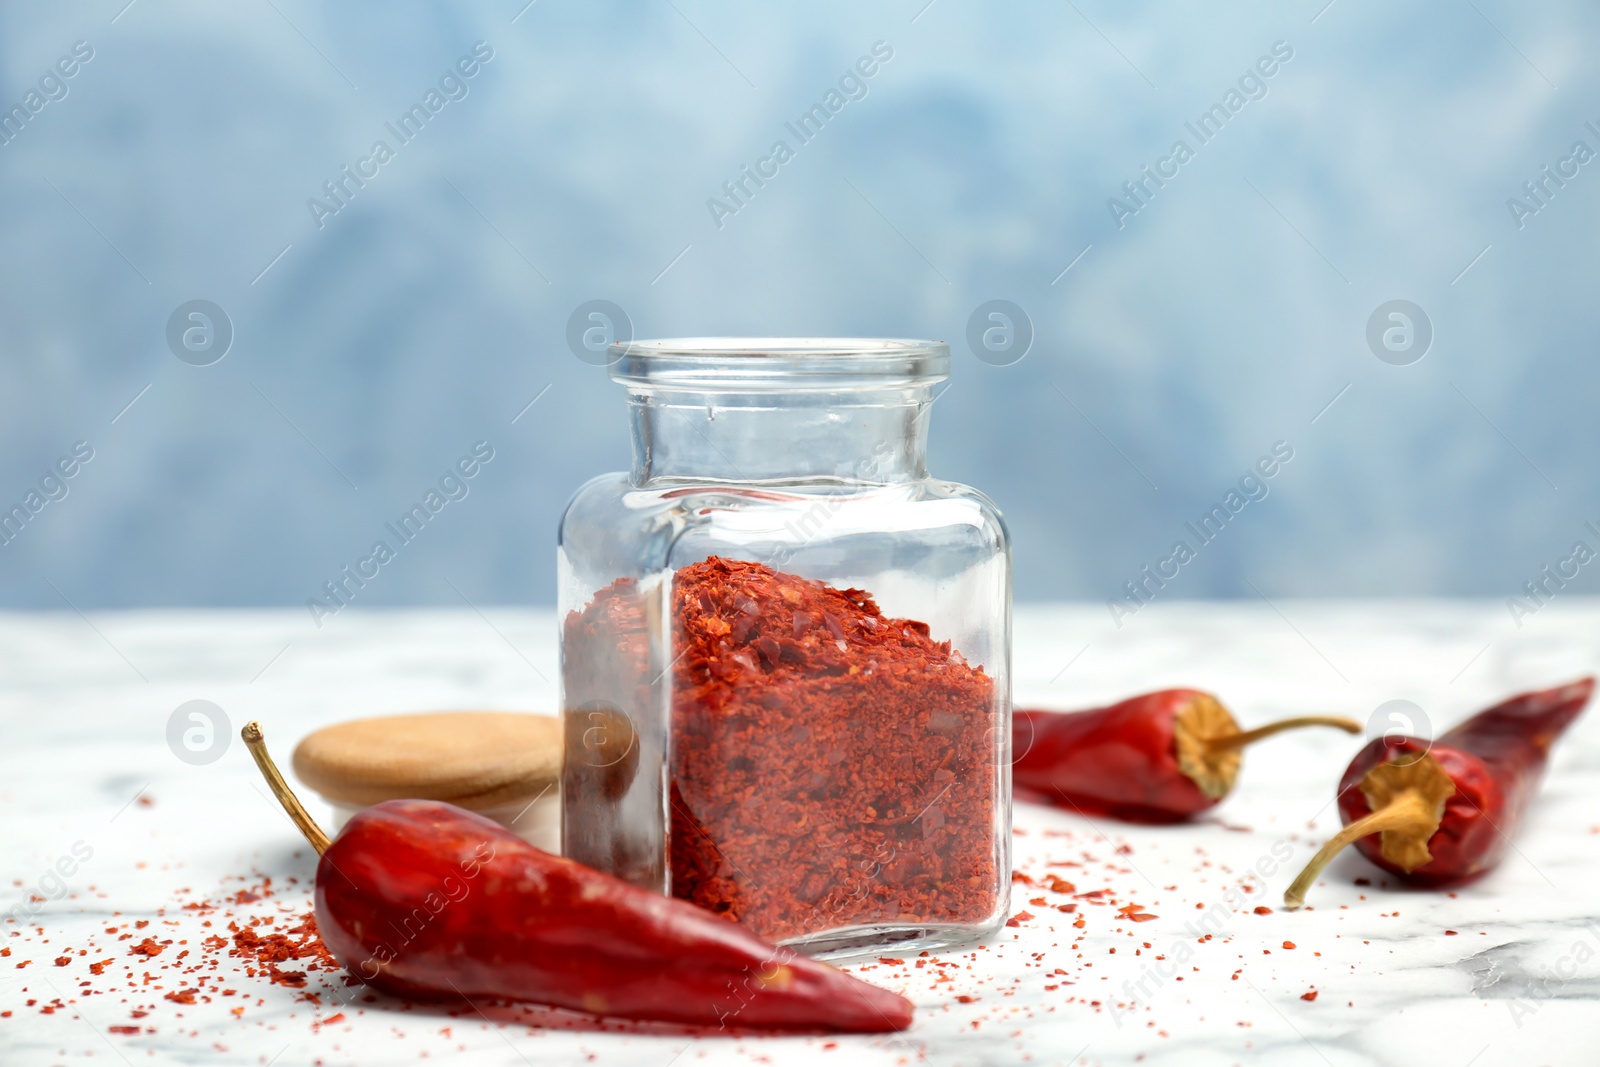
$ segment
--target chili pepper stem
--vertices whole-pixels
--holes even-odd
[[[1438,822],[1437,805],[1429,802],[1419,790],[1407,790],[1383,807],[1347,825],[1323,845],[1284,893],[1284,906],[1293,911],[1304,905],[1307,892],[1316,879],[1341,850],[1358,840],[1371,834],[1393,830],[1430,833]]]
[[[267,784],[290,818],[320,856],[331,845],[331,840],[305,809],[283,777],[267,750],[262,729],[259,722],[251,720],[241,730],[241,737],[248,748]]]
[[[1209,750],[1214,751],[1238,749],[1284,731],[1312,726],[1331,726],[1355,735],[1363,731],[1359,721],[1343,716],[1329,715],[1307,715],[1288,718],[1264,725],[1251,730],[1207,738],[1204,743]]]

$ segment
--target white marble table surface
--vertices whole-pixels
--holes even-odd
[[[205,916],[305,912],[312,857],[269,802],[237,738],[216,762],[195,767],[175,758],[164,739],[169,714],[185,700],[213,700],[238,725],[259,717],[281,756],[309,729],[341,718],[431,707],[552,708],[556,633],[551,613],[492,609],[339,616],[318,632],[302,612],[168,612],[0,616],[0,869],[7,912],[30,892],[50,897],[58,884],[45,873],[64,856],[91,851],[27,925],[0,926],[0,1064],[159,1063],[384,1065],[445,1059],[460,1063],[777,1064],[1147,1064],[1402,1065],[1595,1064],[1600,1054],[1600,712],[1591,711],[1556,752],[1544,790],[1501,869],[1452,895],[1386,889],[1380,873],[1353,854],[1335,862],[1313,894],[1314,910],[1290,915],[1278,906],[1283,885],[1338,822],[1328,801],[1356,740],[1328,732],[1287,735],[1249,752],[1238,792],[1201,824],[1162,830],[1101,823],[1026,804],[1015,810],[1018,869],[1064,877],[1085,893],[1075,914],[1053,908],[1073,897],[1018,885],[1012,907],[1036,915],[971,954],[954,952],[923,968],[880,966],[859,973],[913,998],[918,1020],[905,1035],[861,1037],[716,1035],[669,1027],[616,1026],[540,1009],[416,1008],[385,1002],[332,1005],[332,978],[312,973],[308,987],[323,1003],[246,975],[223,953],[202,954]],[[1101,606],[1022,607],[1017,611],[1016,692],[1019,705],[1083,706],[1178,683],[1217,691],[1246,724],[1305,709],[1365,716],[1391,698],[1415,701],[1440,729],[1515,689],[1558,682],[1600,667],[1600,602],[1569,599],[1516,626],[1496,602],[1156,603],[1116,630]],[[237,892],[264,874],[274,879],[275,897],[207,913],[180,906]],[[210,974],[193,1006],[163,999],[190,984],[181,968],[198,962]],[[180,943],[153,960],[130,959],[127,948],[148,934]],[[1265,880],[1247,873],[1275,848],[1290,859]],[[1186,924],[1213,913],[1212,939],[1198,942]],[[1129,902],[1158,917],[1134,924],[1117,913]]]

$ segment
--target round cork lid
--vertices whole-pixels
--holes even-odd
[[[556,717],[514,712],[454,711],[379,717],[346,722],[320,729],[303,739],[293,753],[293,769],[300,780],[328,800],[365,806],[391,799],[436,799],[471,809],[484,809],[531,800],[558,785],[562,758],[562,725]]]

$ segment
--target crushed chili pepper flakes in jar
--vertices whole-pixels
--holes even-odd
[[[676,664],[672,698],[671,865],[674,895],[726,916],[775,941],[858,924],[983,923],[1000,906],[993,737],[1000,723],[991,679],[916,620],[887,618],[862,589],[840,589],[757,564],[714,556],[676,572],[671,595]]]

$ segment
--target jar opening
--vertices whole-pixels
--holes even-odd
[[[614,343],[609,350],[611,378],[626,385],[712,391],[740,391],[878,388],[939,382],[950,375],[949,345],[939,341],[901,339],[708,337],[647,340]]]

